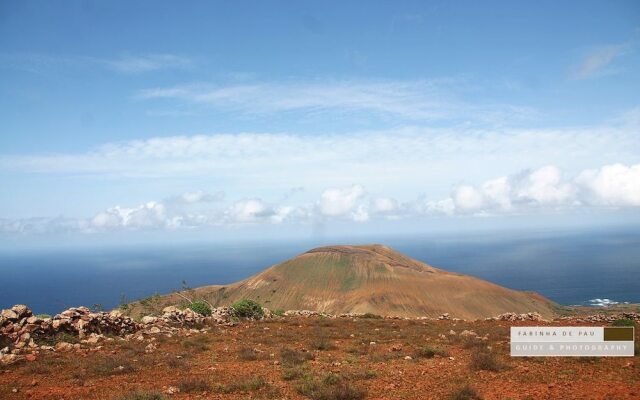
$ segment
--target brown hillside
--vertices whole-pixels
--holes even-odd
[[[556,305],[539,295],[512,290],[473,277],[441,270],[405,256],[385,246],[379,245],[361,246],[330,246],[313,249],[289,260],[271,267],[245,280],[226,286],[208,286],[197,289],[197,293],[216,306],[228,305],[240,299],[254,299],[271,309],[307,309],[335,314],[344,313],[373,313],[385,315],[412,316],[437,316],[445,312],[454,317],[469,319],[485,318],[507,312],[538,312],[546,317],[552,317]],[[177,296],[173,295],[168,300],[179,302]]]

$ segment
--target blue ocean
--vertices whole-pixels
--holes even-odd
[[[0,274],[1,278],[0,307],[5,308],[17,303],[27,304],[38,313],[54,314],[70,306],[83,305],[112,309],[121,302],[143,298],[156,293],[167,293],[180,288],[184,282],[191,287],[213,284],[226,284],[243,279],[265,268],[317,246],[332,244],[382,243],[412,257],[437,267],[482,278],[513,289],[536,291],[560,304],[567,305],[596,305],[611,302],[640,302],[640,232],[626,231],[594,231],[588,232],[520,233],[490,233],[426,235],[344,238],[338,240],[260,241],[230,244],[203,243],[89,248],[30,251],[0,251]]]

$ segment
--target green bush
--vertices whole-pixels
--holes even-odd
[[[238,317],[251,318],[258,319],[264,317],[264,312],[260,304],[252,300],[245,299],[233,303],[231,307],[235,313]]]
[[[204,316],[211,316],[212,312],[210,306],[206,303],[202,301],[194,301],[188,305],[189,308],[195,312]]]
[[[50,319],[51,317],[51,315],[47,314],[37,314],[36,317],[40,319]]]
[[[623,327],[630,326],[634,326],[634,321],[630,319],[617,319],[611,324],[614,326]]]
[[[284,316],[285,312],[284,309],[280,308],[273,310],[273,314],[280,317]]]

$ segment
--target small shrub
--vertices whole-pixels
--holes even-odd
[[[208,391],[211,387],[210,383],[206,380],[202,378],[188,378],[182,380],[178,383],[178,387],[181,393],[186,393],[203,392]]]
[[[47,314],[36,314],[36,317],[40,319],[48,319],[52,318],[51,315]]]
[[[231,307],[235,311],[236,316],[240,317],[258,319],[262,318],[264,316],[264,312],[260,304],[252,300],[245,299],[233,303]]]
[[[367,394],[365,390],[354,386],[338,375],[330,374],[320,380],[316,379],[308,379],[297,386],[297,392],[313,400],[361,400],[365,398]]]
[[[334,343],[327,339],[320,337],[322,338],[317,338],[311,341],[310,346],[312,349],[321,351],[332,350],[336,349],[336,347]]]
[[[40,336],[36,337],[34,341],[39,345],[55,346],[57,343],[62,342],[73,343],[71,344],[79,343],[79,337],[65,332],[60,332],[53,336]]]
[[[612,325],[615,326],[624,327],[631,326],[631,327],[635,325],[634,321],[630,319],[618,319],[614,321],[613,321]]]
[[[155,391],[136,391],[126,395],[122,397],[117,397],[116,400],[164,400],[167,398],[159,392]]]
[[[371,370],[367,370],[365,371],[360,371],[354,372],[348,375],[348,377],[354,380],[366,380],[376,378],[379,374],[375,371]]]
[[[354,345],[356,346],[351,346],[346,349],[347,353],[362,356],[368,354],[370,349],[370,346],[366,345]]]
[[[279,316],[281,317],[285,315],[285,310],[281,308],[278,308],[272,312],[274,315]]]
[[[478,348],[475,352],[472,353],[471,362],[470,367],[475,370],[499,371],[505,368],[504,367],[497,358],[494,353],[485,349]]]
[[[416,350],[414,354],[414,358],[432,358],[437,355],[440,356],[444,357],[448,356],[448,352],[445,350],[440,348],[434,347],[426,346]]]
[[[294,350],[287,348],[282,348],[281,351],[281,361],[284,366],[296,366],[301,365],[308,360],[312,360],[314,358],[313,354]]]
[[[267,385],[263,378],[259,377],[254,377],[240,382],[235,382],[228,385],[218,384],[215,388],[216,391],[222,393],[229,393],[242,392],[255,391]]]
[[[247,347],[243,347],[238,351],[238,355],[239,359],[246,361],[254,361],[258,359],[258,354],[253,348]]]
[[[308,373],[307,369],[303,367],[299,366],[294,366],[296,367],[287,368],[283,370],[282,375],[282,379],[286,381],[289,381],[299,379],[307,375]]]
[[[200,352],[205,351],[209,348],[208,342],[208,338],[204,335],[194,336],[195,337],[186,338],[181,341],[181,346],[192,351]]]
[[[479,394],[473,388],[468,385],[465,385],[452,393],[448,398],[450,400],[482,400]]]
[[[187,367],[187,361],[183,358],[179,358],[170,355],[166,357],[166,365],[171,368],[177,369],[179,368],[181,369]]]
[[[103,376],[107,376],[130,373],[135,371],[135,370],[130,358],[120,355],[116,355],[112,356],[104,356],[98,359],[93,363],[91,365],[90,369],[93,374]]]
[[[380,319],[384,318],[380,315],[372,313],[366,313],[362,315],[361,318],[370,319]]]
[[[202,301],[194,301],[188,305],[188,308],[201,315],[206,316],[211,316],[212,312],[211,307],[206,303]]]

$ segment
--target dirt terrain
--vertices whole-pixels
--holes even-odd
[[[509,325],[588,325],[565,320],[551,323],[535,322],[424,320],[361,318],[286,317],[260,321],[243,321],[234,326],[201,325],[170,336],[165,333],[138,335],[125,340],[114,336],[83,349],[64,352],[40,352],[37,356],[0,368],[0,399],[103,399],[107,400],[180,399],[306,399],[325,400],[382,399],[640,399],[640,357],[609,358],[509,358]],[[74,341],[73,337],[61,337],[54,340]]]

